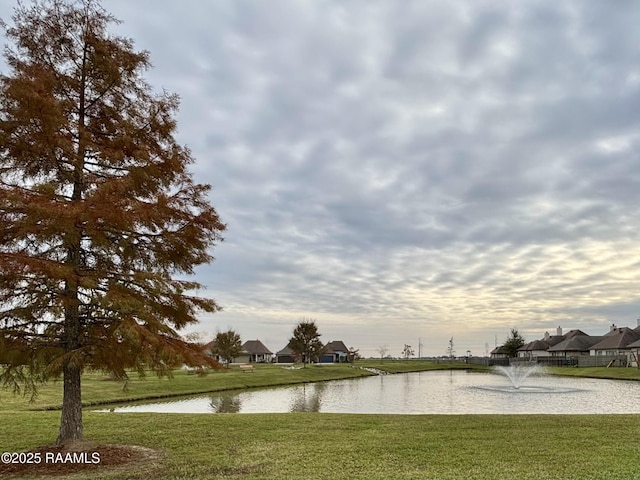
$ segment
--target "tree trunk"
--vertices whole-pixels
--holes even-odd
[[[63,401],[59,434],[56,443],[59,445],[71,443],[82,439],[83,431],[82,414],[81,391],[81,368],[68,364],[63,367]]]
[[[81,440],[83,427],[82,422],[81,382],[82,365],[76,357],[77,350],[80,346],[81,331],[80,310],[78,292],[78,283],[75,276],[71,276],[66,282],[64,293],[67,301],[65,308],[64,330],[62,338],[66,357],[63,361],[62,373],[63,377],[63,401],[59,434],[57,441],[58,445],[66,444]],[[67,253],[67,264],[77,267],[80,263],[79,235],[76,239],[71,240]]]
[[[63,362],[63,402],[60,427],[57,441],[58,445],[66,444],[81,440],[83,432],[81,392],[81,378],[82,368],[74,357],[75,350],[80,347],[81,326],[78,281],[79,271],[82,267],[81,246],[83,232],[82,223],[79,218],[75,230],[67,235],[67,254],[66,265],[74,267],[74,273],[66,280],[65,289],[65,296],[68,302],[65,308],[64,332],[63,336],[65,353],[72,355]],[[80,93],[78,113],[78,142],[73,181],[72,203],[76,204],[83,201],[84,185],[83,173],[86,150],[85,117],[85,104],[88,45],[85,40],[83,52],[80,83]]]

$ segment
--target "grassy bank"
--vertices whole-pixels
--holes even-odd
[[[443,370],[467,370],[483,372],[489,371],[491,367],[487,367],[480,365],[466,364],[463,362],[457,362],[422,360],[389,360],[367,359],[356,362],[359,367],[374,368],[389,373],[406,373],[422,371]]]
[[[195,375],[183,370],[174,371],[171,378],[158,378],[151,372],[143,378],[134,373],[126,383],[113,381],[100,373],[87,373],[83,375],[82,393],[83,405],[88,406],[108,403],[167,397],[256,387],[273,386],[369,376],[371,372],[346,365],[331,365],[293,369],[287,369],[274,365],[258,365],[251,371],[241,371],[236,367],[211,372],[204,376]],[[41,386],[35,402],[29,403],[21,396],[16,396],[6,390],[0,390],[1,410],[20,410],[26,408],[32,410],[53,409],[60,408],[62,403],[62,383],[53,381]]]
[[[605,367],[582,367],[578,368],[568,367],[550,367],[546,370],[549,374],[561,376],[568,376],[588,378],[597,378],[619,380],[631,380],[640,381],[640,370],[636,368],[631,368],[613,367],[609,368]]]
[[[79,478],[238,479],[303,479],[326,478],[377,479],[574,479],[638,479],[638,430],[640,418],[632,415],[590,416],[541,415],[521,416],[486,415],[469,416],[346,415],[326,414],[185,415],[181,414],[122,414],[86,412],[85,435],[95,442],[137,444],[162,450],[165,456],[161,463],[148,467],[129,467],[127,471],[114,474],[95,472]],[[14,451],[48,443],[55,437],[58,419],[57,412],[0,413],[0,441],[2,451]]]

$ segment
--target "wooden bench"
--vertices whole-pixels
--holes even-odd
[[[254,368],[253,365],[241,365],[239,366],[240,370],[247,372],[248,371],[249,371],[253,372]]]

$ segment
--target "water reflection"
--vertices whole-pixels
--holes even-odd
[[[220,396],[215,396],[211,397],[210,402],[210,408],[213,413],[239,413],[241,410],[242,402],[239,394],[228,394]]]
[[[210,413],[272,413],[305,412],[409,414],[517,414],[538,413],[545,414],[568,413],[640,413],[640,402],[636,401],[640,393],[640,382],[556,377],[539,377],[527,379],[527,384],[535,393],[511,393],[502,387],[509,385],[509,380],[500,375],[448,371],[444,372],[422,372],[399,375],[392,375],[256,390],[228,392],[141,405],[130,405],[113,408],[117,412]],[[555,393],[546,392],[552,386]]]
[[[309,385],[303,384],[301,388],[297,389],[292,395],[289,412],[321,412],[322,395],[326,387],[326,383],[321,383],[319,384]]]

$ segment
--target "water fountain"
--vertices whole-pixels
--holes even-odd
[[[496,366],[495,370],[509,379],[511,383],[508,385],[502,385],[480,386],[481,389],[489,390],[512,393],[564,393],[574,391],[576,389],[550,386],[546,385],[528,385],[524,383],[528,377],[544,374],[544,368],[534,363],[523,363],[518,365],[502,366]]]
[[[514,389],[519,390],[523,385],[524,380],[528,377],[534,374],[542,373],[542,368],[536,364],[527,364],[529,363],[520,365],[500,366],[495,367],[496,370],[509,378]]]

